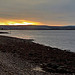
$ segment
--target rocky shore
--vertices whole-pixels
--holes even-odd
[[[29,40],[17,38],[13,37],[3,36],[0,35],[0,73],[1,73],[0,75],[75,75],[75,53],[73,52],[68,51],[66,50],[62,50],[57,48],[53,48],[48,46],[46,46],[36,43],[33,42],[33,39],[29,39]]]

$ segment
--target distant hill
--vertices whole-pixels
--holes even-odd
[[[36,25],[0,25],[0,30],[75,30],[75,26],[52,26],[40,25],[42,26]]]

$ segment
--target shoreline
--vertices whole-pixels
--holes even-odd
[[[0,51],[4,53],[11,53],[15,55],[17,53],[21,59],[26,60],[30,63],[33,64],[40,66],[45,72],[52,73],[61,73],[58,75],[62,74],[63,75],[63,73],[67,73],[66,74],[69,73],[68,75],[74,73],[75,73],[75,54],[74,52],[70,52],[66,50],[62,50],[57,48],[55,48],[48,46],[42,45],[38,43],[33,42],[32,43],[33,39],[28,39],[30,40],[17,38],[13,37],[5,36],[0,35]]]

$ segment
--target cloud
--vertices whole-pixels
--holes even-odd
[[[31,1],[27,0],[0,0],[0,17],[2,18],[6,18],[13,19],[11,18],[15,19],[14,18],[18,19],[22,19],[36,21],[43,22],[43,23],[51,25],[52,23],[52,25],[54,24],[58,25],[58,24],[62,25],[71,24],[75,24],[74,21],[75,23],[75,14],[74,16],[75,12],[75,0],[29,0]]]

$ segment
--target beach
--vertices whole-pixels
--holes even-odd
[[[74,52],[66,51],[68,50],[63,50],[56,48],[55,48],[48,46],[43,45],[38,43],[33,42],[33,39],[22,39],[13,37],[3,36],[0,35],[0,71],[1,75],[65,75],[63,74],[68,75],[75,75],[75,54]]]

